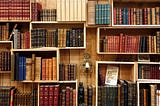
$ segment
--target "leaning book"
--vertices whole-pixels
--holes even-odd
[[[117,81],[118,77],[119,67],[117,66],[112,65],[108,65],[107,68],[105,82],[105,84],[110,85],[117,85]]]

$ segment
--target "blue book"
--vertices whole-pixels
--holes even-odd
[[[18,70],[19,70],[18,75],[18,79],[19,81],[23,80],[23,57],[21,56],[19,56],[19,62],[18,67],[19,65]]]
[[[23,56],[23,80],[26,80],[26,58],[27,57]]]
[[[18,80],[19,70],[19,53],[15,53],[15,61],[14,74],[14,79],[17,80]]]
[[[97,24],[99,24],[99,4],[96,4],[96,8],[95,13],[96,11],[95,15],[95,19],[96,17],[95,22]]]
[[[105,22],[105,12],[106,12],[105,8],[105,4],[101,4],[101,15],[100,20],[100,24],[104,24]]]
[[[104,15],[105,19],[104,24],[108,24],[109,26],[110,22],[110,5],[109,4],[105,4],[104,6],[105,10],[105,17]]]
[[[102,4],[99,4],[98,11],[98,24],[102,24]]]

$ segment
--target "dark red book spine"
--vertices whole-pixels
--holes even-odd
[[[54,90],[54,100],[53,98],[54,102],[54,105],[52,106],[58,106],[59,100],[59,87],[60,89],[59,85],[55,85]]]
[[[54,85],[50,85],[49,88],[49,106],[53,106],[54,102],[53,100],[54,98]]]
[[[39,106],[44,106],[43,101],[44,97],[43,99],[44,96],[43,95],[44,88],[44,85],[41,85],[39,88]]]
[[[70,87],[66,87],[66,106],[70,106]]]
[[[43,92],[44,96],[43,98],[44,104],[44,106],[48,106],[49,104],[49,91],[48,93],[49,89],[49,87],[50,86],[46,85],[45,84]]]

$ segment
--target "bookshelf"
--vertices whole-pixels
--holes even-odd
[[[63,96],[67,89],[77,94],[74,101],[76,104],[72,106],[78,106],[78,86],[79,82],[83,82],[84,88],[84,105],[86,106],[90,104],[93,106],[98,106],[100,101],[99,96],[99,91],[104,90],[104,86],[100,86],[98,80],[100,79],[99,72],[101,69],[105,81],[106,70],[107,72],[107,66],[113,65],[118,67],[119,69],[118,79],[125,80],[129,82],[121,82],[116,86],[106,86],[107,90],[111,90],[112,87],[115,91],[113,96],[120,88],[126,84],[132,84],[134,88],[131,89],[135,91],[135,83],[136,83],[137,95],[137,99],[133,98],[137,104],[133,104],[136,106],[141,106],[141,90],[148,88],[152,85],[156,84],[158,89],[160,80],[156,77],[150,78],[144,78],[145,74],[144,72],[140,71],[140,67],[151,66],[159,67],[159,59],[160,49],[159,51],[160,21],[159,17],[160,7],[159,0],[91,0],[21,0],[20,7],[26,4],[22,10],[11,5],[15,0],[7,5],[10,0],[0,0],[0,7],[3,7],[7,15],[2,14],[3,9],[0,8],[0,40],[3,35],[4,39],[0,41],[0,56],[2,51],[9,51],[11,58],[10,70],[6,71],[4,70],[0,70],[0,86],[14,86],[17,90],[14,97],[19,98],[21,94],[25,94],[30,98],[31,94],[34,95],[33,106],[41,106],[41,101],[46,102],[42,100],[41,88],[45,87],[47,88],[59,86],[59,96]],[[34,73],[38,72],[38,79],[29,80],[21,79],[15,79],[17,71],[15,67],[19,66],[24,68],[26,64],[17,64],[16,59],[17,55],[27,58],[33,58],[35,53],[35,58],[40,57],[39,68],[42,68],[42,59],[50,59],[54,57],[56,58],[56,78],[44,80],[40,79],[41,73],[37,71]],[[88,52],[91,56],[92,69],[90,74],[85,72],[81,69],[81,64],[84,63],[84,54]],[[138,62],[138,55],[149,55],[151,61],[143,62]],[[17,10],[21,13],[15,13],[17,17],[14,17],[10,14],[11,10]],[[120,44],[121,40],[119,39],[123,36],[128,44]],[[119,99],[113,103],[119,104],[120,102],[121,96],[117,95]],[[0,68],[9,63],[1,64],[0,60]],[[112,98],[108,98],[109,99],[101,101],[105,103]],[[50,60],[45,60],[49,62],[44,65],[49,66]],[[133,14],[133,10],[137,12],[137,15]],[[155,11],[150,14],[146,14],[150,11]],[[50,99],[53,99],[54,92]],[[156,72],[158,77],[159,72],[155,71]],[[57,98],[57,94],[55,93],[55,98]],[[1,30],[5,28],[5,32]],[[73,71],[74,75],[70,75]],[[132,94],[134,98],[136,94]],[[90,87],[93,88],[90,92]],[[18,103],[15,98],[15,103]],[[127,10],[124,12],[120,10]],[[59,103],[65,103],[60,101],[59,101]],[[148,16],[150,20],[146,18]],[[105,95],[101,96],[105,98]],[[19,14],[23,15],[18,16]],[[142,16],[146,15],[146,17]],[[39,65],[35,65],[35,67]]]

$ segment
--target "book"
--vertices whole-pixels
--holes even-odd
[[[87,7],[88,12],[87,17],[87,21],[88,25],[94,25],[95,23],[95,12],[96,8],[95,10],[96,1],[88,1],[88,6],[87,4],[88,9]]]
[[[38,81],[40,80],[41,70],[41,57],[35,57],[35,80]]]
[[[117,81],[118,77],[119,67],[110,65],[108,65],[107,68],[105,80],[105,84],[112,85],[117,85]]]

